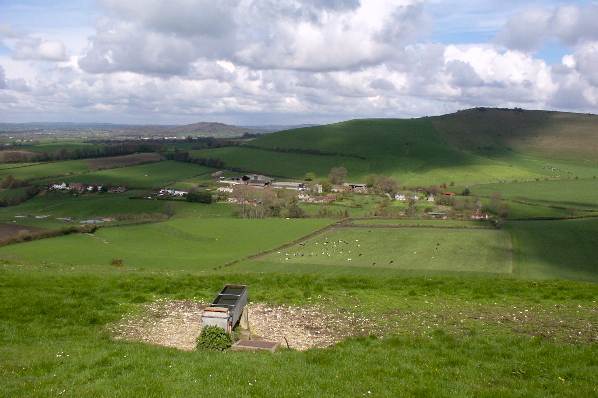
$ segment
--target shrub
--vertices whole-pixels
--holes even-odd
[[[112,266],[121,267],[123,266],[123,261],[124,260],[115,258],[111,260],[111,264]]]
[[[192,202],[204,203],[209,204],[213,202],[213,199],[212,194],[206,191],[192,191],[188,193],[187,197],[187,201]]]
[[[221,351],[228,349],[232,344],[232,340],[230,336],[221,328],[217,326],[207,326],[203,328],[201,333],[197,341],[197,347],[201,349]]]

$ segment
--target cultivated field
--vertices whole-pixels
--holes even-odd
[[[91,171],[131,166],[142,164],[157,162],[161,160],[161,156],[156,153],[140,153],[136,154],[98,158],[88,160],[88,164]]]

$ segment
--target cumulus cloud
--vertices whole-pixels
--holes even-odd
[[[497,42],[509,48],[524,51],[538,50],[547,40],[554,38],[567,45],[575,45],[585,42],[598,40],[598,3],[591,3],[583,6],[573,5],[561,6],[553,9],[539,8],[529,9],[512,17],[497,35]]]
[[[4,69],[0,64],[0,89],[4,89],[7,87],[7,83]]]
[[[589,6],[530,9],[510,19],[495,41],[454,44],[434,42],[426,35],[435,24],[427,10],[431,5],[415,0],[172,0],[101,0],[101,12],[87,46],[81,53],[74,52],[67,58],[64,48],[40,48],[49,40],[33,39],[31,35],[9,37],[11,55],[0,56],[0,85],[4,101],[0,101],[0,112],[15,114],[69,114],[101,121],[104,116],[132,122],[214,120],[249,123],[288,123],[321,122],[359,117],[417,116],[442,113],[473,106],[515,106],[590,111],[598,109],[598,40],[590,17],[596,8]],[[533,52],[551,38],[556,38],[571,49],[560,64],[550,64]],[[38,64],[37,74],[24,72],[26,68],[36,68],[36,60],[57,60]]]
[[[16,41],[13,56],[15,59],[26,60],[58,61],[62,61],[66,60],[66,48],[62,42],[55,40],[45,40],[35,37],[25,37]]]
[[[354,0],[228,0],[215,2],[207,0],[141,1],[133,0],[125,1],[103,0],[111,17],[98,25],[96,34],[91,40],[91,46],[80,62],[82,68],[93,73],[128,71],[181,75],[188,74],[191,63],[200,58],[225,60],[259,69],[284,69],[317,71],[350,69],[380,63],[396,55],[398,48],[421,33],[425,21],[421,3],[407,0],[372,0],[361,2]]]

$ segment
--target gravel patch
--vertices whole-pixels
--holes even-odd
[[[374,325],[369,319],[360,317],[345,311],[328,311],[318,307],[273,306],[260,303],[251,303],[246,308],[249,312],[249,326],[252,338],[278,342],[284,347],[299,350],[328,347],[351,336],[367,335],[374,331]],[[201,331],[201,316],[206,304],[198,302],[183,300],[175,301],[159,300],[144,306],[142,312],[132,315],[125,315],[120,322],[109,329],[116,340],[136,341],[190,351],[195,349],[196,340]]]

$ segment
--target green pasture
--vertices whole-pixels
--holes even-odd
[[[355,228],[341,227],[317,236],[290,248],[281,250],[259,259],[260,261],[280,263],[291,269],[297,264],[306,264],[378,268],[431,271],[511,273],[511,244],[509,234],[502,231],[465,229],[445,230],[430,228]]]
[[[142,268],[157,270],[175,269],[190,271],[204,271],[264,250],[270,249],[287,242],[305,235],[316,229],[326,225],[330,221],[314,219],[273,219],[253,220],[226,218],[193,217],[188,215],[159,223],[107,228],[101,228],[94,234],[77,234],[0,247],[0,259],[13,263],[33,264],[65,265],[75,267],[110,268],[111,259],[122,259],[127,267]]]
[[[86,160],[68,160],[70,161],[65,161],[42,163],[35,163],[28,166],[15,168],[6,168],[0,169],[0,177],[11,175],[16,178],[22,180],[35,180],[51,178],[57,178],[59,179],[66,176],[84,173],[89,170]]]
[[[66,182],[79,182],[91,184],[100,184],[123,185],[132,188],[157,188],[166,186],[175,182],[193,177],[205,175],[209,175],[213,170],[209,168],[194,164],[171,161],[161,161],[163,162],[152,163],[120,168],[103,170],[91,172],[69,178]]]
[[[514,265],[513,273],[518,276],[528,278],[552,278],[575,279],[598,281],[598,257],[596,253],[598,246],[598,218],[588,218],[590,219],[544,221],[524,221],[507,223],[507,229],[513,237]]]
[[[351,224],[359,226],[360,225],[390,226],[405,227],[426,227],[449,228],[490,228],[490,223],[483,221],[451,220],[419,219],[392,219],[375,218],[371,219],[362,219],[352,220]]]
[[[592,209],[598,209],[598,179],[581,179],[540,181],[497,184],[476,185],[472,189],[473,194],[489,196],[497,192],[504,198],[513,199],[552,206]]]
[[[0,208],[0,221],[5,222],[10,222],[14,220],[21,224],[33,226],[47,227],[64,226],[66,222],[55,219],[68,217],[76,221],[100,217],[108,217],[160,213],[164,212],[165,201],[129,199],[133,195],[139,195],[140,192],[131,191],[122,194],[104,193],[93,193],[75,196],[69,193],[51,192],[37,196],[19,205]],[[49,216],[43,219],[36,219],[35,216]]]
[[[312,172],[321,177],[327,176],[332,167],[344,166],[354,174],[362,176],[370,173],[370,164],[366,161],[352,157],[340,156],[329,156],[278,152],[240,146],[242,147],[227,147],[204,150],[192,151],[192,156],[197,157],[221,159],[227,168],[238,168],[250,172],[262,173],[271,176],[276,176],[292,178],[303,178],[307,172]]]

